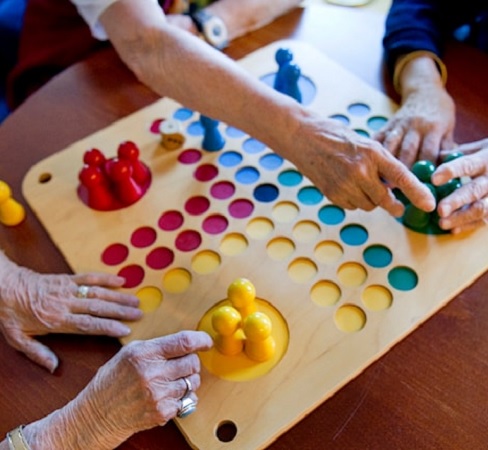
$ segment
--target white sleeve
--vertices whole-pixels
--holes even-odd
[[[118,0],[70,0],[76,7],[78,11],[90,28],[93,37],[99,40],[108,40],[108,37],[103,26],[99,23],[99,18],[101,15],[107,8]],[[157,3],[157,0],[151,0],[153,1]]]

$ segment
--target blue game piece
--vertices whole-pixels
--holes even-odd
[[[284,79],[283,72],[285,68],[293,59],[293,55],[289,49],[281,48],[277,50],[275,55],[275,59],[278,65],[278,70],[274,82],[274,89],[282,93],[284,89],[285,80]]]
[[[221,134],[218,128],[218,121],[203,115],[200,115],[200,122],[204,129],[204,138],[202,144],[203,149],[210,151],[217,151],[222,149],[225,145],[225,140]]]
[[[283,74],[284,86],[283,93],[293,98],[301,104],[302,96],[298,84],[300,77],[301,73],[301,69],[295,64],[289,64],[284,67]]]

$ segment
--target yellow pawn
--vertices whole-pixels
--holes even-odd
[[[228,289],[227,296],[229,301],[232,303],[233,307],[237,309],[241,315],[242,319],[245,319],[250,314],[254,313],[256,310],[256,305],[255,301],[256,295],[256,291],[254,285],[247,278],[238,278],[232,282]]]
[[[22,205],[12,198],[12,193],[10,188],[6,182],[0,181],[0,223],[9,226],[13,226],[17,225],[23,221],[25,217],[25,210]]]
[[[244,337],[240,328],[241,322],[241,316],[237,310],[230,306],[222,306],[213,312],[211,321],[214,329],[218,334],[216,336],[214,341],[216,349],[221,353],[228,356],[233,356],[243,352],[243,347]]]
[[[265,314],[261,312],[256,312],[251,314],[244,320],[243,329],[246,338],[244,351],[248,357],[254,361],[259,362],[267,361],[274,356],[276,348],[276,344],[274,339],[271,335],[272,329],[272,323],[269,317]]]

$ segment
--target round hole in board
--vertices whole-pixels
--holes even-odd
[[[216,432],[215,431],[216,436],[220,442],[230,442],[234,440],[237,434],[237,427],[234,422],[227,420],[217,425]]]

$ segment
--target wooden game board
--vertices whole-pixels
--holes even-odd
[[[229,381],[213,375],[203,366],[198,412],[176,423],[194,448],[256,449],[265,447],[409,334],[488,268],[488,260],[479,250],[488,240],[487,228],[459,237],[448,235],[424,235],[409,230],[380,209],[370,213],[344,211],[327,202],[292,166],[249,137],[222,123],[218,126],[227,140],[224,149],[213,153],[201,150],[202,134],[197,114],[165,98],[39,162],[26,175],[23,185],[25,197],[75,272],[99,270],[127,274],[132,281],[129,289],[142,297],[146,316],[133,326],[130,339],[145,339],[185,329],[195,329],[206,311],[225,298],[228,285],[237,277],[248,277],[255,285],[258,297],[269,302],[284,317],[289,333],[288,349],[282,359],[267,374],[248,381]],[[241,60],[240,64],[258,77],[272,77],[277,70],[273,55],[279,47],[291,48],[305,82],[312,87],[308,107],[347,122],[360,133],[370,134],[389,117],[396,106],[387,98],[313,48],[298,42],[281,41],[262,49]],[[153,178],[148,192],[138,203],[118,211],[100,212],[86,207],[77,196],[78,177],[84,152],[94,147],[113,157],[120,142],[131,139],[140,147],[142,160],[150,167]],[[160,137],[150,130],[156,120],[173,117],[181,121],[187,139],[182,150],[168,151],[160,147]],[[216,431],[231,423],[238,430],[231,442],[223,442]]]

